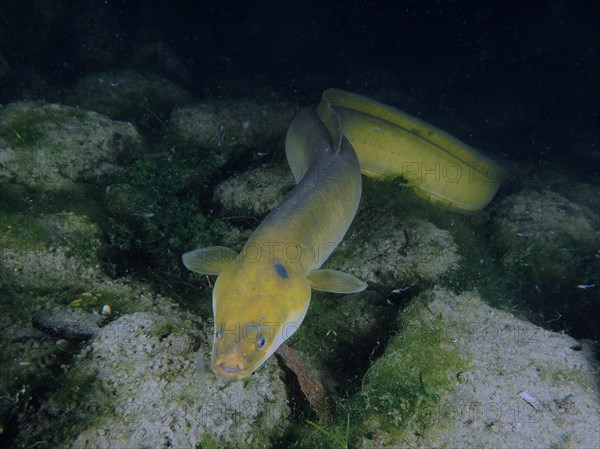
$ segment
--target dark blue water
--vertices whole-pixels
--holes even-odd
[[[158,72],[198,94],[232,94],[262,87],[313,103],[324,88],[331,86],[360,91],[397,90],[399,105],[410,112],[429,117],[440,111],[463,117],[472,125],[469,142],[491,153],[541,161],[556,160],[586,180],[598,176],[598,147],[599,3],[590,1],[520,2],[399,2],[357,1],[251,2],[193,1],[163,2],[117,0],[80,2],[62,0],[51,2],[6,0],[0,6],[0,102],[5,103],[27,96],[49,100],[60,95],[56,90],[78,79],[84,73],[132,66]],[[138,50],[154,42],[161,48],[140,57]]]

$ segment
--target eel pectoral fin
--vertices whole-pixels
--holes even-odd
[[[367,284],[350,274],[335,270],[329,269],[321,269],[317,270],[313,270],[307,277],[313,289],[320,291],[349,294],[347,293],[356,293],[362,291],[367,288]]]
[[[217,275],[237,257],[237,253],[232,249],[220,246],[213,246],[197,249],[186,253],[182,255],[182,260],[184,264],[189,270],[203,274],[213,275]]]

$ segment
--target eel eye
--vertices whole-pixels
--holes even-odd
[[[258,350],[262,350],[265,348],[266,344],[266,337],[263,335],[261,335],[257,340],[257,341],[256,345]]]
[[[215,332],[215,339],[219,340],[221,338],[222,334],[222,328],[219,327]]]

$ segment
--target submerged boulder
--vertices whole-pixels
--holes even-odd
[[[251,148],[258,152],[264,152],[276,141],[281,144],[288,127],[296,111],[294,105],[286,102],[264,101],[259,102],[254,99],[238,99],[236,100],[212,100],[201,103],[178,106],[173,112],[170,123],[170,130],[174,139],[191,145],[198,149],[209,149],[222,155],[223,163],[240,148],[247,147]],[[284,147],[278,146],[279,150]]]
[[[100,257],[102,242],[99,227],[87,217],[73,213],[57,213],[34,216],[23,213],[12,213],[3,215],[0,240],[2,257],[0,264],[0,277],[6,282],[28,288],[51,288],[59,285],[63,287],[75,285],[90,284],[104,276],[100,264]]]
[[[502,252],[501,263],[506,270],[514,276],[521,278],[526,274],[530,282],[554,287],[575,286],[586,281],[583,260],[587,257],[593,256],[600,248],[600,217],[597,212],[569,200],[560,194],[547,190],[525,190],[508,197],[496,206],[493,222],[493,241]]]
[[[594,188],[585,184],[580,184],[573,180],[552,178],[562,194],[550,190],[527,188],[509,196],[494,207],[490,229],[492,242],[496,245],[501,278],[505,284],[504,290],[532,309],[539,322],[555,330],[566,331],[573,336],[597,339],[598,333],[597,319],[600,307],[600,216],[596,207],[598,199]]]
[[[132,157],[139,151],[142,139],[135,128],[129,123],[117,122],[97,113],[77,108],[58,105],[29,102],[13,103],[0,109],[0,181],[19,183],[32,187],[56,190],[69,186],[76,182],[96,182],[121,169],[120,165],[122,161]]]
[[[225,213],[241,215],[258,216],[265,215],[277,206],[284,197],[285,190],[294,186],[294,179],[290,170],[287,166],[279,165],[268,165],[253,169],[227,179],[218,185],[215,190],[214,198]]]
[[[438,228],[432,223],[415,218],[402,220],[394,216],[374,215],[367,217],[358,215],[347,235],[327,263],[327,266],[349,272],[368,283],[374,283],[391,290],[417,284],[425,284],[435,281],[441,276],[458,268],[460,261],[457,245],[448,231]]]
[[[110,447],[115,448],[146,447],[150,443],[154,447],[196,448],[208,444],[229,445],[239,447],[261,447],[282,434],[290,412],[280,371],[274,359],[246,381],[230,381],[217,377],[204,366],[210,349],[203,324],[186,314],[174,311],[169,315],[154,313],[136,313],[123,316],[103,328],[77,358],[74,365],[64,376],[59,386],[43,403],[39,417],[22,429],[20,442],[51,441],[53,447],[76,448]],[[48,437],[49,429],[59,429],[61,433]]]
[[[380,448],[411,447],[499,447],[535,447],[549,447],[558,442],[570,447],[595,447],[600,439],[598,414],[600,410],[600,395],[596,379],[598,368],[592,344],[578,341],[566,335],[547,331],[487,305],[473,291],[457,295],[446,290],[437,288],[421,294],[399,317],[399,333],[390,341],[383,356],[371,366],[352,404],[361,421],[367,437],[363,437],[360,447],[372,447],[374,440]]]
[[[166,121],[174,106],[178,104],[189,102],[193,97],[191,93],[169,80],[151,72],[141,72],[130,70],[91,73],[83,77],[75,84],[66,91],[65,99],[67,103],[80,106],[107,115],[113,119],[131,121],[141,125],[146,121],[155,126]]]

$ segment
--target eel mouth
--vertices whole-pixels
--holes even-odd
[[[246,358],[239,347],[222,348],[217,345],[213,345],[213,356],[211,362],[211,368],[218,376],[235,379],[241,378],[251,373],[253,365]]]
[[[211,364],[212,370],[218,375],[222,377],[236,379],[241,378],[249,374],[251,372],[241,362],[237,363],[227,364],[222,360],[217,360]]]

